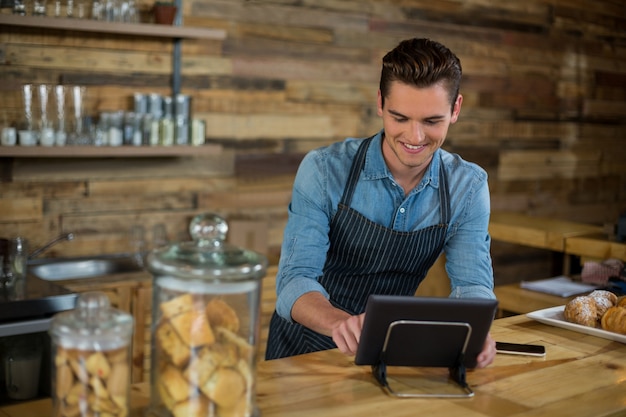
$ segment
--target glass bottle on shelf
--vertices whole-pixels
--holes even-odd
[[[65,112],[66,108],[66,90],[65,86],[61,85],[54,86],[55,108],[56,112],[55,135],[55,143],[57,146],[61,146],[65,145],[67,140],[66,123],[66,116]]]
[[[32,7],[33,7],[32,14],[34,16],[46,16],[47,12],[47,1],[45,0],[33,0]]]
[[[74,17],[74,0],[67,0],[66,3],[66,17],[70,18]]]
[[[123,143],[123,111],[110,112],[110,122],[108,130],[108,146],[121,146]]]
[[[12,13],[14,14],[23,16],[27,14],[26,11],[26,5],[25,0],[14,0],[13,5]]]
[[[172,146],[174,143],[174,131],[173,108],[173,102],[171,97],[163,97],[163,115],[159,122],[160,144],[164,146]]]

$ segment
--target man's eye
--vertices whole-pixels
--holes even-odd
[[[399,123],[402,123],[407,121],[407,119],[405,118],[401,118],[395,117],[394,120]]]
[[[429,125],[433,126],[431,125],[435,125],[441,122],[439,121],[441,120],[427,120],[426,119],[425,124]]]

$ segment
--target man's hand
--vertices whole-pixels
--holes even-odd
[[[496,352],[495,342],[492,338],[490,334],[488,334],[481,352],[477,357],[477,363],[476,368],[484,368],[491,364],[495,358]]]
[[[332,329],[332,338],[335,343],[341,352],[348,355],[355,355],[356,353],[360,337],[364,319],[364,314],[353,316],[351,316],[346,319],[339,322],[337,326]]]

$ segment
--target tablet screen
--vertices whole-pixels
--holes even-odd
[[[356,365],[375,365],[379,363],[390,325],[392,329],[385,353],[385,361],[386,365],[411,366],[455,366],[464,345],[467,340],[466,352],[463,358],[463,364],[468,368],[475,368],[476,358],[481,351],[495,315],[498,303],[496,299],[467,299],[405,296],[371,295],[366,306],[364,322],[360,340],[355,359]],[[469,330],[469,339],[465,340]]]

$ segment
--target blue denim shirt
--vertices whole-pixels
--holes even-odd
[[[451,298],[495,298],[493,291],[493,276],[488,229],[490,210],[490,199],[486,172],[477,165],[463,160],[459,156],[440,149],[436,152],[419,185],[406,196],[403,189],[394,179],[384,161],[381,148],[382,130],[373,139],[368,149],[365,164],[352,200],[351,207],[378,224],[399,231],[414,231],[440,222],[439,167],[442,161],[447,175],[450,195],[451,217],[444,247],[446,258],[446,270],[451,282]],[[329,228],[346,184],[353,158],[361,141],[353,138],[309,152],[302,161],[295,178],[277,276],[277,313],[291,322],[291,309],[296,300],[306,292],[317,291],[329,298],[328,294],[316,279],[321,276],[329,245]]]

